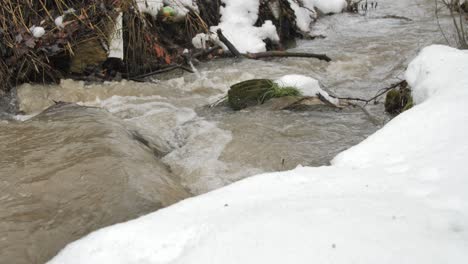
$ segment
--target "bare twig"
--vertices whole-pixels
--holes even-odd
[[[130,77],[128,79],[136,81],[140,81],[145,78],[159,74],[169,72],[177,69],[181,69],[188,72],[192,73],[194,72],[190,69],[184,66],[180,65],[169,65],[169,66],[159,70],[144,74],[136,76]]]
[[[379,126],[383,124],[382,120],[381,120],[370,113],[365,107],[366,106],[359,105],[361,104],[356,104],[349,102],[350,105],[358,108],[362,110],[363,112],[369,119],[374,125]]]
[[[444,32],[444,31],[441,26],[439,17],[439,13],[438,2],[440,0],[434,0],[435,2],[435,10],[436,20],[440,31],[446,41],[449,46],[450,44],[450,42]]]
[[[364,104],[366,105],[371,102],[377,99],[391,90],[396,88],[405,84],[406,82],[407,81],[403,80],[402,81],[395,83],[390,86],[386,88],[381,89],[375,96],[369,99],[365,99],[352,97],[341,97],[330,95],[331,97],[342,100],[353,101],[358,101],[366,103]]]

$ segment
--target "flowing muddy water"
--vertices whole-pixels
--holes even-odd
[[[368,105],[367,109],[379,122],[373,122],[359,107],[338,111],[273,111],[261,107],[235,112],[224,106],[210,108],[206,106],[225,95],[230,85],[247,79],[258,78],[274,79],[287,74],[301,74],[317,78],[324,87],[336,95],[370,98],[381,89],[401,78],[406,65],[422,47],[435,43],[443,43],[433,13],[432,0],[401,0],[397,1],[379,1],[378,10],[372,10],[366,15],[344,14],[322,18],[315,26],[314,34],[325,35],[324,39],[299,41],[295,51],[326,53],[334,60],[330,63],[309,59],[277,59],[266,61],[241,60],[219,60],[198,65],[199,74],[167,75],[151,83],[124,82],[87,85],[68,80],[57,86],[24,85],[17,90],[21,109],[28,115],[35,114],[54,104],[52,100],[78,103],[91,108],[73,106],[57,107],[26,121],[0,121],[0,169],[2,194],[0,198],[0,246],[1,264],[9,257],[9,263],[41,263],[54,254],[66,243],[102,226],[112,224],[167,205],[190,195],[200,194],[252,175],[264,172],[290,169],[299,165],[310,166],[327,165],[336,154],[358,143],[381,127],[388,118],[384,113],[383,104]],[[390,17],[390,15],[406,16],[412,20]],[[30,116],[18,116],[17,119],[26,119]]]

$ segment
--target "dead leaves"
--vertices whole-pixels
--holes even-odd
[[[159,45],[155,43],[154,42],[153,47],[157,58],[163,59],[166,64],[170,64],[172,63],[172,59],[169,53],[164,48]]]

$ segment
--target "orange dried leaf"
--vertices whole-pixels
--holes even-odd
[[[165,60],[166,64],[171,64],[171,57],[167,54],[166,53]]]

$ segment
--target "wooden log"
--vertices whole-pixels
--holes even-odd
[[[258,59],[272,57],[294,57],[311,58],[315,58],[329,62],[331,61],[331,58],[324,54],[304,53],[299,53],[280,51],[270,51],[257,53],[253,53],[241,54],[233,44],[225,37],[220,29],[218,29],[217,32],[219,38],[222,43],[225,44],[228,49],[234,57],[245,57],[251,59]]]
[[[287,52],[283,51],[266,51],[268,52],[252,53],[242,54],[246,57],[252,59],[258,59],[272,57],[294,57],[311,58],[315,58],[329,62],[331,61],[331,58],[324,54],[304,53]]]

